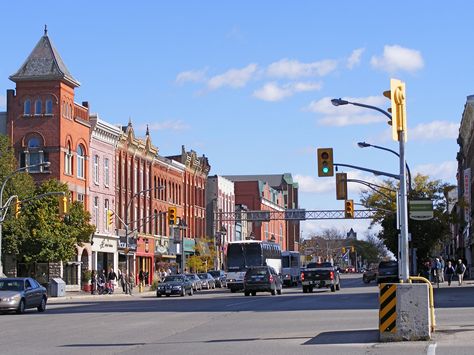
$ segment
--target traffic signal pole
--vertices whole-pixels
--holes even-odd
[[[400,240],[399,273],[400,280],[404,282],[409,282],[409,263],[408,240],[408,228],[407,187],[406,175],[405,152],[405,130],[400,130],[399,135],[400,168],[400,200],[399,198],[400,206]]]

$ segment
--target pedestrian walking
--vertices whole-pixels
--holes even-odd
[[[441,266],[440,277],[440,282],[443,283],[444,283],[445,279],[444,273],[445,267],[445,262],[444,258],[440,255],[439,258]]]
[[[107,280],[109,284],[109,288],[110,288],[112,292],[114,291],[116,286],[117,276],[113,269],[111,268],[109,271],[107,278]]]
[[[122,286],[123,293],[126,293],[126,284],[123,273],[122,273],[121,269],[118,269],[118,280],[120,284],[121,288]]]
[[[448,284],[448,286],[450,286],[454,275],[455,274],[455,270],[454,266],[453,266],[451,261],[448,261],[448,263],[445,269],[446,277]]]
[[[459,286],[462,286],[464,274],[466,270],[466,266],[463,263],[461,259],[458,259],[458,263],[455,270],[458,278],[458,282]]]

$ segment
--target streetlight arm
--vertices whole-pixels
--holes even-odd
[[[377,111],[383,114],[389,118],[391,120],[392,120],[392,116],[386,111],[375,106],[360,103],[347,101],[340,98],[338,99],[332,99],[331,101],[334,106],[337,106],[350,104],[356,106],[372,109]]]
[[[13,195],[9,197],[9,198],[5,203],[3,212],[0,218],[0,225],[5,219],[5,217],[9,207],[10,207],[12,200],[17,199],[18,197],[17,195]]]
[[[378,175],[390,177],[395,179],[400,180],[400,176],[398,175],[393,174],[376,170],[370,169],[352,165],[339,163],[335,163],[332,165],[337,166],[343,166],[352,168],[356,169],[373,173],[374,175]]]

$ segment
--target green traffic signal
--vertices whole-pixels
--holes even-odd
[[[318,164],[318,176],[323,176],[325,177],[334,175],[333,160],[333,149],[331,148],[318,148],[317,152]]]

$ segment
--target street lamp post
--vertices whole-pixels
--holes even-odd
[[[406,178],[407,170],[405,159],[405,131],[403,130],[398,131],[399,151],[398,157],[399,155],[400,178],[399,176],[400,184],[399,192],[400,200],[399,206],[400,220],[399,251],[398,259],[399,261],[399,277],[404,282],[408,282],[409,278],[408,247],[408,219],[407,196],[406,188],[407,184]],[[344,100],[340,99],[332,99],[331,101],[334,106],[346,105],[348,104],[378,111],[390,119],[389,124],[393,123],[391,115],[384,110],[375,106]]]
[[[366,142],[358,142],[357,145],[361,148],[372,147],[378,149],[387,151],[392,153],[398,157],[400,158],[400,154],[393,150],[388,148],[376,145],[370,144]],[[410,170],[408,165],[405,161],[408,178],[408,186],[410,192],[412,188],[412,179]]]
[[[131,276],[129,273],[129,239],[128,241],[129,235],[129,228],[128,215],[128,211],[134,199],[144,193],[155,190],[159,190],[164,189],[164,186],[160,186],[142,190],[136,193],[131,197],[126,206],[124,213],[124,219],[122,222],[124,226],[125,230],[125,240],[126,270],[125,277],[128,282],[127,290],[131,295],[130,283],[131,285]]]
[[[49,167],[51,162],[43,162],[36,164],[23,167],[16,170],[5,178],[0,189],[0,207],[2,212],[0,222],[0,277],[5,277],[5,274],[3,273],[2,250],[2,229],[5,213],[3,213],[5,208],[8,208],[9,203],[8,200],[4,207],[3,202],[3,193],[6,186],[7,181],[9,180],[16,174],[23,171],[28,171],[28,169],[35,167]]]

